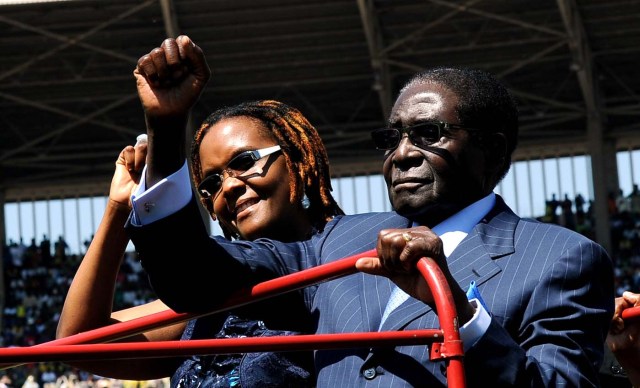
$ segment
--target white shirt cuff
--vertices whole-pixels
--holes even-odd
[[[475,307],[475,312],[472,318],[464,325],[460,329],[460,337],[463,342],[463,350],[465,352],[477,342],[487,330],[491,322],[491,318],[489,314],[478,300],[474,298],[468,301]]]
[[[181,169],[157,183],[149,189],[146,188],[146,166],[144,167],[141,180],[138,189],[131,195],[131,201],[133,209],[132,224],[138,226],[146,225],[175,213],[187,205],[191,199],[192,193],[188,166],[186,160]]]

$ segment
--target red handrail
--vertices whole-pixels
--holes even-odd
[[[260,283],[247,290],[242,290],[235,293],[219,308],[213,311],[205,313],[179,313],[169,310],[91,330],[40,344],[35,346],[50,345],[66,345],[108,342],[124,338],[153,329],[220,312],[243,305],[261,300],[346,275],[356,273],[355,262],[362,257],[375,257],[377,254],[376,250],[370,250],[332,262],[287,275]]]
[[[634,307],[628,308],[622,311],[621,317],[625,320],[631,320],[635,319],[640,318],[640,306],[636,306]]]
[[[111,360],[120,359],[145,358],[157,358],[194,355],[226,354],[269,351],[292,351],[322,349],[355,348],[378,346],[411,345],[422,345],[437,342],[444,332],[438,329],[400,331],[302,335],[232,338],[177,341],[133,342],[98,344],[59,345],[5,348],[0,349],[0,362],[23,362]]]
[[[20,348],[0,348],[0,361],[7,363],[19,363],[52,360],[64,361],[75,360],[83,354],[82,359],[144,358],[165,357],[172,355],[232,353],[258,351],[367,347],[378,343],[387,345],[432,343],[431,359],[446,361],[449,387],[461,388],[465,386],[462,343],[459,336],[458,320],[451,292],[440,269],[432,259],[422,258],[418,264],[418,269],[425,278],[433,293],[441,328],[399,332],[386,332],[285,336],[251,338],[175,341],[139,343],[94,344],[99,341],[107,342],[123,338],[152,329],[223,311],[325,281],[355,273],[355,262],[362,257],[376,257],[377,251],[370,250],[340,260],[260,283],[250,289],[236,293],[217,310],[203,314],[177,313],[170,310],[92,330],[30,347]],[[19,364],[3,365],[5,369]]]
[[[426,280],[433,295],[438,315],[440,326],[443,332],[444,338],[440,347],[436,342],[431,349],[431,360],[438,359],[443,359],[448,363],[447,368],[447,382],[449,387],[466,387],[464,367],[463,366],[463,345],[459,333],[458,318],[455,307],[453,296],[446,280],[441,270],[432,258],[421,258],[417,264],[417,268]]]

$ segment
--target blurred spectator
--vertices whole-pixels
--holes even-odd
[[[12,382],[9,376],[5,374],[0,377],[0,388],[8,388],[12,387]]]
[[[579,215],[584,216],[584,207],[585,201],[583,196],[579,193],[575,196],[574,202],[576,211],[576,215]]]
[[[567,228],[571,230],[575,230],[576,228],[574,216],[573,209],[572,210],[573,204],[571,200],[570,201],[568,194],[565,194],[564,198],[560,205],[561,209],[561,216],[562,216],[560,224]]]
[[[637,184],[633,184],[633,188],[631,193],[628,196],[630,204],[630,211],[635,214],[640,214],[640,191]]]
[[[614,215],[618,214],[617,199],[617,194],[613,192],[609,192],[607,199],[608,211],[610,215]]]
[[[616,204],[617,212],[620,213],[630,212],[631,210],[630,202],[629,198],[624,196],[622,188],[621,190],[620,188],[616,197]]]
[[[39,388],[39,384],[35,381],[35,379],[33,375],[28,375],[28,376],[25,382],[23,383],[22,388]]]
[[[545,214],[542,220],[545,222],[554,223],[558,223],[557,209],[560,203],[556,198],[556,194],[552,194],[551,200],[547,200],[545,204]]]

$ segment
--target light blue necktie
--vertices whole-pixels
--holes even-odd
[[[381,320],[378,331],[382,326],[382,325],[388,317],[390,313],[398,307],[409,298],[409,295],[402,290],[402,289],[397,286],[395,286],[390,296],[386,307]]]

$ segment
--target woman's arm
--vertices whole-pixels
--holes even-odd
[[[119,156],[111,186],[109,199],[100,224],[74,278],[66,297],[57,330],[57,337],[61,338],[121,321],[125,321],[168,309],[160,300],[116,312],[112,312],[117,277],[129,239],[123,229],[130,212],[129,197],[138,182],[140,172],[144,165],[145,147],[139,145],[135,147],[126,147]],[[175,360],[157,359],[134,361],[105,361],[90,363],[73,363],[76,366],[104,376],[139,380],[168,376],[175,368]],[[186,323],[181,323],[168,327],[158,329],[127,338],[126,341],[155,341],[180,339]]]
[[[626,372],[629,379],[634,387],[640,387],[640,320],[636,319],[630,320],[623,320],[621,317],[623,310],[631,307],[640,306],[640,294],[625,291],[621,297],[616,298],[615,310],[610,329],[607,338],[607,345],[614,355],[622,367]]]

